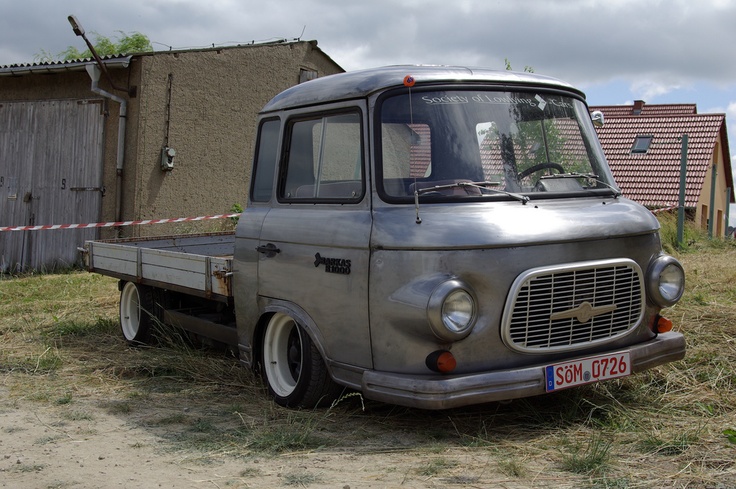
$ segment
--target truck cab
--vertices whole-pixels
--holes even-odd
[[[685,340],[659,312],[681,299],[685,275],[678,261],[662,252],[657,219],[646,209],[621,195],[601,150],[583,93],[562,81],[543,76],[460,67],[398,66],[332,75],[295,86],[272,99],[260,113],[248,201],[235,232],[232,283],[240,358],[245,365],[259,369],[278,404],[299,407],[329,405],[344,388],[358,390],[367,398],[414,407],[437,409],[530,396],[627,375],[684,357]]]

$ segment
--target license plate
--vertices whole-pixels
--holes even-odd
[[[545,368],[546,391],[549,392],[599,381],[623,377],[631,374],[631,365],[629,351],[611,354],[594,356],[573,361],[550,365]]]

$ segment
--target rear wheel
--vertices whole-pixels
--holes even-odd
[[[334,383],[319,352],[304,329],[297,324],[288,314],[277,313],[270,319],[263,337],[262,354],[263,373],[270,392],[276,402],[283,406],[309,408],[329,405],[339,395],[341,387]]]
[[[151,287],[130,282],[126,282],[123,286],[121,291],[119,312],[121,328],[124,337],[129,343],[134,344],[146,343],[149,339],[154,305],[153,294]]]

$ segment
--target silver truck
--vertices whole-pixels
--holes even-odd
[[[686,341],[659,312],[679,301],[684,289],[684,272],[678,261],[662,252],[658,222],[648,210],[620,195],[593,129],[603,115],[589,112],[583,93],[563,82],[543,76],[460,67],[398,66],[333,75],[298,85],[277,95],[261,110],[247,206],[234,233],[86,242],[87,270],[120,278],[120,321],[124,337],[132,343],[145,341],[155,320],[232,346],[243,365],[260,373],[277,404],[293,407],[327,406],[345,389],[360,391],[365,398],[414,407],[437,409],[538,395],[593,382],[617,378],[683,358]]]

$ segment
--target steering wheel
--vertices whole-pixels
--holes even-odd
[[[554,169],[561,173],[565,173],[564,168],[560,164],[551,162],[545,162],[533,166],[521,172],[518,176],[519,180],[520,180],[532,174],[545,169]]]

